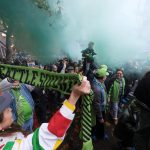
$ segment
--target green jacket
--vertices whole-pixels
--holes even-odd
[[[116,79],[111,86],[109,93],[109,95],[111,102],[119,102],[119,98],[120,84],[118,79]],[[124,95],[125,83],[125,81],[123,77],[122,80],[122,87],[123,85],[122,90],[122,95]]]

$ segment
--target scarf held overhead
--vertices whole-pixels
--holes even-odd
[[[1,75],[12,78],[16,80],[18,80],[22,83],[25,83],[31,85],[40,87],[49,88],[53,89],[65,94],[70,94],[73,86],[76,84],[81,84],[83,78],[81,75],[77,74],[65,74],[55,73],[44,70],[27,67],[21,66],[8,65],[4,64],[0,64],[0,71]],[[81,128],[82,138],[84,143],[82,148],[88,150],[86,149],[92,150],[93,150],[93,148],[91,140],[92,118],[91,110],[92,108],[93,92],[91,91],[92,92],[88,95],[86,95],[82,96],[82,100],[83,106],[82,111]],[[85,145],[89,145],[90,142],[91,148],[89,149],[89,148],[90,147]],[[84,147],[89,147],[87,148]]]

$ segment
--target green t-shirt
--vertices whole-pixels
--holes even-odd
[[[17,122],[21,127],[26,121],[27,121],[31,118],[32,114],[32,109],[29,103],[24,96],[20,93],[19,89],[12,89],[12,91],[15,97],[16,103],[17,117],[18,115]]]

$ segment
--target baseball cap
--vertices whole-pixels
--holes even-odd
[[[104,64],[102,65],[100,65],[100,69],[102,68],[106,68],[104,69],[108,70],[108,66]]]
[[[109,75],[109,74],[105,68],[100,68],[102,69],[97,69],[96,73],[96,77],[104,77]]]

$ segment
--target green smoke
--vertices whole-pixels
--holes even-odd
[[[129,60],[135,58],[141,57],[144,51],[149,49],[149,24],[150,24],[149,20],[150,16],[149,9],[150,3],[146,0],[111,0],[113,1],[107,0],[64,0],[60,1],[56,0],[42,0],[47,2],[46,7],[42,7],[35,4],[35,1],[43,1],[41,0],[0,0],[0,17],[7,23],[9,32],[14,35],[16,47],[20,49],[26,50],[35,55],[42,60],[52,60],[61,56],[65,53],[73,58],[77,59],[81,58],[81,50],[86,48],[89,41],[94,41],[95,45],[95,49],[98,54],[96,58],[98,62],[107,64],[112,65],[120,64]]]
[[[68,24],[68,28],[69,30],[72,26],[74,30],[72,33],[68,32],[70,36],[76,36],[84,43],[84,47],[86,47],[87,43],[91,40],[95,42],[95,49],[98,55],[97,60],[101,63],[105,63],[111,65],[119,65],[132,59],[142,57],[144,60],[144,56],[141,55],[144,51],[149,49],[149,24],[150,26],[149,17],[149,11],[148,7],[150,4],[147,0],[110,0],[82,0],[70,1],[64,0],[64,6],[69,19]]]
[[[13,35],[14,35],[15,39],[15,44],[18,50],[24,50],[28,51],[43,60],[53,59],[56,56],[61,55],[60,51],[62,47],[61,36],[61,31],[63,27],[63,22],[61,19],[61,14],[52,8],[46,9],[40,9],[35,3],[35,1],[29,0],[12,0],[14,1],[6,0],[1,0],[0,3],[0,16],[3,21],[7,24],[8,28],[8,32]]]

